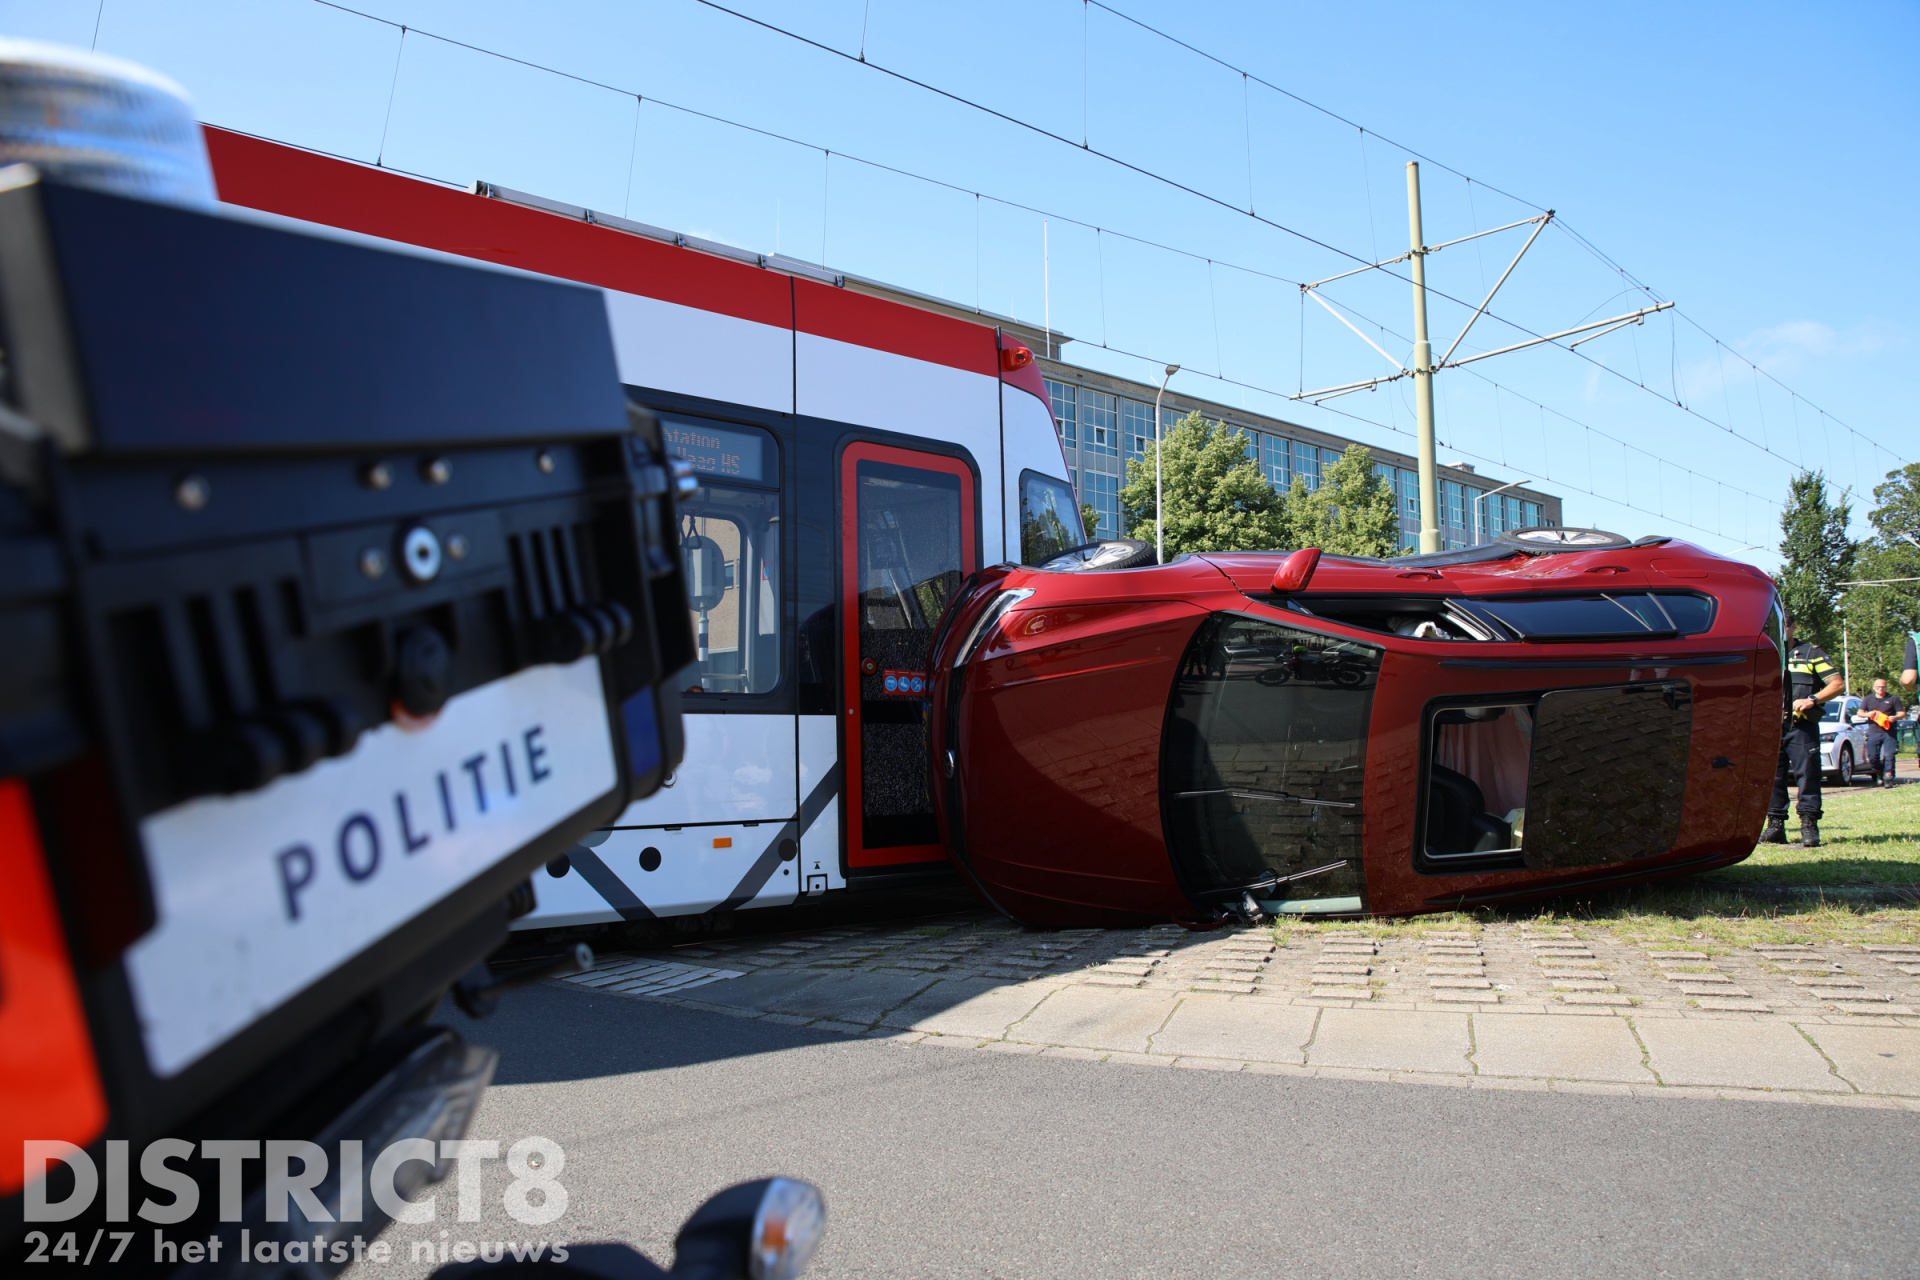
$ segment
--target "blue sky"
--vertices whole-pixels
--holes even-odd
[[[1911,4],[1552,7],[1115,2],[1113,7],[1298,97],[1281,94],[1081,0],[939,5],[892,0],[730,0],[729,6],[851,56],[816,49],[692,0],[358,0],[353,11],[294,0],[0,0],[0,32],[100,47],[181,80],[208,121],[461,184],[478,178],[897,283],[1067,332],[1069,360],[1141,378],[1166,360],[1187,366],[1175,387],[1397,449],[1411,449],[1412,403],[1406,382],[1310,407],[1284,397],[1393,370],[1296,286],[1407,248],[1405,146],[1421,153],[1429,244],[1554,209],[1564,222],[1542,235],[1461,354],[1544,333],[1647,305],[1636,281],[1679,309],[1579,348],[1518,352],[1438,375],[1440,455],[1565,495],[1569,522],[1687,536],[1721,552],[1777,540],[1777,501],[1796,466],[1818,467],[1863,498],[1891,467],[1915,457],[1916,266],[1904,243],[1915,227],[1920,10]],[[1398,361],[1410,359],[1411,303],[1404,280],[1373,272],[1325,292]],[[1432,255],[1429,284],[1472,305],[1522,243],[1523,228]],[[1069,139],[1065,144],[905,83],[877,67],[914,77]],[[1444,351],[1471,308],[1436,296],[1434,338]],[[1236,211],[1132,172],[1099,152],[1207,193]]]

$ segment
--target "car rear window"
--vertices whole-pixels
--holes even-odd
[[[1715,611],[1713,598],[1695,593],[1667,592],[1596,592],[1577,594],[1534,594],[1471,598],[1461,602],[1479,617],[1490,619],[1521,639],[1532,641],[1560,641],[1659,638],[1697,634],[1710,629]]]

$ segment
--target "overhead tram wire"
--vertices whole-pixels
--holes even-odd
[[[612,85],[570,72],[456,39],[349,7],[334,0],[312,0],[317,4],[414,35],[468,50],[476,53],[549,74],[578,83],[676,111],[697,118],[724,125],[801,148],[821,152],[823,156],[833,156],[878,170],[943,188],[953,192],[991,201],[1004,207],[1015,209],[1042,217],[1056,218],[1062,222],[1095,231],[1100,234],[1111,235],[1202,263],[1212,264],[1217,261],[1199,253],[1099,226],[1071,216],[1055,214],[1037,207],[995,196],[989,195],[952,183],[881,162],[870,160],[843,152],[837,152],[825,147],[770,130],[674,103],[655,97],[648,97],[635,91]],[[1687,470],[1679,464],[1653,454],[1637,445],[1633,445],[1583,424],[1556,410],[1549,410],[1568,422],[1599,434],[1620,444],[1625,448],[1631,448],[1650,458]],[[1241,272],[1298,288],[1303,283],[1276,274],[1230,262],[1219,262],[1219,265],[1230,267]],[[1219,375],[1215,380],[1281,398],[1287,398],[1286,394],[1255,384],[1242,382]],[[1736,437],[1789,465],[1804,468],[1802,464],[1735,433]],[[1544,411],[1548,408],[1502,385],[1474,369],[1473,376],[1523,400],[1539,405]],[[1349,307],[1350,312],[1403,342],[1409,341],[1403,335]],[[1732,430],[1683,405],[1675,404],[1681,409],[1722,430]],[[411,173],[410,176],[420,177],[454,186],[460,186],[464,184],[429,174]],[[1359,421],[1371,422],[1372,420],[1335,410],[1328,410]],[[728,13],[734,12],[718,5],[711,5],[711,0],[696,0]],[[1103,342],[1102,347],[1123,355],[1134,355],[1120,349],[1107,346]],[[1364,261],[1340,250],[1332,250],[1356,261]],[[1435,290],[1429,290],[1440,296],[1456,302],[1461,302]],[[885,70],[870,62],[863,64],[878,70]],[[1399,434],[1408,434],[1399,428],[1388,427]],[[748,18],[748,21],[765,26],[760,20]],[[836,50],[828,50],[842,57],[848,56]],[[1491,312],[1487,312],[1489,318],[1499,318]],[[1516,325],[1511,325],[1523,332],[1530,332]],[[1602,365],[1596,366],[1611,372],[1615,372]],[[1574,350],[1575,355],[1585,354]],[[1603,497],[1598,492],[1592,496]],[[1316,403],[1316,407],[1328,407]],[[794,37],[803,41],[805,37]],[[1486,461],[1497,461],[1487,457]],[[1204,377],[1213,375],[1197,374]],[[1758,498],[1758,494],[1748,496]],[[1228,203],[1227,208],[1234,208]]]
[[[1367,260],[1298,229],[1260,215],[1250,208],[1244,209],[1233,202],[1087,144],[1073,142],[1071,138],[1034,123],[867,59],[857,57],[833,46],[757,17],[740,12],[714,0],[692,0],[698,4],[814,49],[865,68],[1102,160],[1208,203],[1235,213],[1358,264],[1377,269],[1410,285],[1411,278],[1391,269],[1390,265]],[[1679,400],[1668,400],[1652,388],[1580,349],[1551,343],[1557,348],[1581,359],[1603,372],[1707,422],[1748,444],[1754,444],[1750,437],[1742,435],[1730,425],[1718,423]],[[1504,325],[1529,338],[1541,339],[1544,335],[1488,309],[1485,317]],[[1840,419],[1821,410],[1822,414],[1844,429],[1865,440],[1898,461],[1902,456],[1879,444]],[[1429,284],[1427,294],[1473,310],[1477,305],[1454,296]],[[1482,186],[1529,208],[1540,207],[1491,184],[1480,182]],[[1371,131],[1330,111],[1310,103],[1325,114],[1366,133]],[[1408,154],[1425,159],[1422,154],[1375,133],[1378,137]],[[1193,48],[1176,39],[1136,21],[1139,26],[1184,47]],[[1439,167],[1463,177],[1469,176],[1441,162],[1431,161]],[[1193,50],[1235,71],[1241,70],[1213,56]],[[1298,97],[1260,80],[1262,84],[1290,97]],[[1804,463],[1774,454],[1804,470]],[[1705,334],[1705,330],[1689,317],[1688,322]],[[1591,248],[1591,242],[1579,237],[1579,242]],[[1124,18],[1108,6],[1100,5],[1104,9]],[[326,4],[330,0],[315,0]]]
[[[1373,136],[1412,157],[1481,186],[1538,213],[1547,211],[1544,206],[1485,182],[1413,148],[1372,130],[1322,105],[1282,87],[1250,71],[1099,0],[1083,0],[1114,17],[1256,83],[1330,119]],[[1668,301],[1575,228],[1564,216],[1555,219],[1557,229],[1570,237],[1579,246],[1654,301]],[[1725,348],[1792,397],[1805,398],[1698,323],[1689,313],[1678,313],[1706,338]],[[1897,460],[1902,457],[1834,415],[1807,401],[1818,413]]]

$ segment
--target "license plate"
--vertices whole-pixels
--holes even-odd
[[[458,696],[423,730],[387,724],[365,734],[351,753],[247,795],[197,799],[147,818],[141,831],[158,909],[158,925],[129,951],[127,966],[149,1062],[157,1075],[169,1077],[615,786],[615,760],[597,658],[535,668]]]

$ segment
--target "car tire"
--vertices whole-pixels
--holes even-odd
[[[1839,749],[1836,759],[1837,763],[1836,771],[1840,785],[1850,787],[1854,785],[1855,779],[1854,763],[1850,744],[1843,744]]]
[[[1110,539],[1084,544],[1060,553],[1034,566],[1040,570],[1078,572],[1101,571],[1137,568],[1153,564],[1156,558],[1154,545],[1139,539]]]
[[[1581,529],[1547,526],[1533,526],[1507,531],[1496,535],[1494,541],[1502,545],[1520,548],[1533,554],[1550,554],[1618,549],[1632,546],[1632,541],[1623,535],[1596,529]]]

